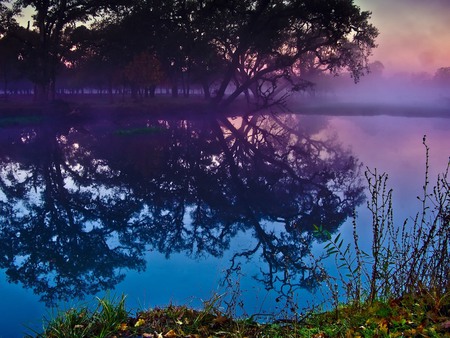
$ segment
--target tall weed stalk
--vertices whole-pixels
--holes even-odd
[[[405,220],[401,226],[394,225],[392,202],[392,190],[387,190],[386,186],[387,176],[369,172],[369,188],[372,198],[372,203],[369,207],[372,214],[373,238],[372,253],[373,257],[372,276],[370,283],[370,300],[372,301],[376,298],[399,297],[405,294],[413,294],[417,292],[432,291],[442,296],[449,293],[450,265],[450,249],[449,245],[450,235],[449,217],[450,213],[450,200],[448,178],[450,160],[444,173],[438,176],[436,185],[430,190],[429,171],[429,149],[424,135],[423,142],[425,149],[425,175],[422,196],[417,197],[420,202],[420,209],[412,220]],[[373,202],[376,197],[379,203]]]
[[[421,196],[417,197],[420,202],[419,210],[412,219],[407,219],[400,225],[394,223],[393,190],[388,187],[388,175],[374,170],[367,169],[365,175],[368,185],[369,196],[367,207],[372,217],[372,246],[370,255],[359,249],[359,240],[356,228],[356,215],[353,221],[353,244],[345,244],[340,234],[334,237],[321,227],[315,227],[318,235],[327,239],[326,256],[334,256],[337,264],[339,278],[347,290],[347,300],[359,302],[367,300],[371,303],[375,300],[401,297],[406,294],[427,293],[437,301],[450,297],[450,198],[448,176],[450,165],[450,159],[444,172],[438,176],[436,185],[430,189],[429,172],[429,149],[424,135],[423,142],[425,149],[425,178]]]

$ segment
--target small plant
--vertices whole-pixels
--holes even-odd
[[[344,241],[340,234],[333,238],[331,234],[321,226],[315,226],[314,232],[316,237],[325,238],[327,243],[325,246],[326,254],[322,259],[334,256],[337,268],[340,284],[346,287],[347,302],[358,304],[362,301],[362,295],[363,291],[362,282],[363,278],[368,276],[364,265],[369,261],[370,256],[359,248],[358,241],[358,236],[356,232],[356,215],[354,215],[353,228],[353,233],[354,241],[353,246],[349,243],[344,246]],[[339,290],[332,290],[336,311],[340,301],[337,295]]]
[[[429,187],[429,149],[424,136],[423,143],[426,149],[425,178],[422,196],[417,198],[421,203],[420,211],[416,215],[411,225],[407,220],[399,227],[394,224],[392,213],[392,190],[387,191],[385,187],[387,178],[382,175],[372,174],[373,181],[369,180],[370,193],[377,198],[379,203],[373,201],[370,210],[373,216],[373,225],[374,241],[372,255],[374,260],[372,270],[370,293],[371,302],[378,297],[400,297],[406,294],[433,292],[441,297],[445,297],[450,291],[450,237],[450,226],[449,219],[450,197],[448,176],[450,160],[444,173],[438,176],[436,184],[430,192]]]
[[[43,334],[38,334],[37,337],[44,338],[58,338],[63,337],[72,338],[95,337],[106,337],[110,334],[116,331],[121,324],[126,322],[128,317],[128,313],[125,308],[125,295],[118,300],[115,298],[97,298],[97,308],[91,312],[87,306],[83,306],[79,309],[72,308],[66,311],[58,313],[56,317],[45,322],[45,329]]]

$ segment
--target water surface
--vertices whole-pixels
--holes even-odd
[[[359,117],[277,115],[212,119],[154,119],[148,118],[57,121],[4,126],[0,130],[0,234],[2,241],[0,260],[2,304],[0,326],[4,337],[20,336],[23,326],[39,327],[41,318],[54,304],[64,307],[106,292],[127,294],[129,308],[151,307],[171,303],[198,306],[215,293],[239,296],[224,300],[239,313],[281,313],[292,295],[298,308],[321,302],[321,294],[308,292],[318,288],[323,275],[311,265],[310,252],[318,252],[312,233],[315,224],[321,224],[331,232],[348,232],[350,225],[349,217],[357,207],[361,234],[370,235],[369,216],[365,209],[364,170],[366,166],[388,172],[394,191],[394,205],[398,219],[414,215],[423,182],[425,155],[422,139],[425,134],[431,150],[431,180],[447,166],[450,146],[448,134],[450,119],[377,116]]]

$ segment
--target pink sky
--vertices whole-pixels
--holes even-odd
[[[372,61],[379,60],[385,65],[385,73],[392,74],[399,72],[417,73],[426,72],[433,74],[439,67],[450,67],[450,0],[354,0],[356,4],[363,10],[368,10],[372,12],[372,23],[379,29],[380,34],[377,40],[378,48],[373,51]]]

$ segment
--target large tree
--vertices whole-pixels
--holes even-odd
[[[7,0],[3,0],[1,1],[0,2],[0,38],[11,26],[15,26],[18,24],[17,23],[14,18],[15,12],[11,7],[6,5],[10,2]]]
[[[202,20],[208,20],[210,29],[206,32],[222,57],[229,64],[215,96],[215,102],[227,105],[242,93],[251,90],[256,100],[266,104],[272,99],[280,79],[289,79],[293,72],[301,68],[301,63],[308,54],[314,54],[314,62],[322,68],[335,73],[343,69],[349,70],[356,80],[365,72],[371,49],[375,47],[374,41],[378,33],[376,28],[369,23],[371,13],[362,11],[350,0],[318,0],[298,1],[259,0],[231,1],[210,0],[204,2]],[[226,95],[231,83],[234,83],[233,91]]]
[[[163,64],[174,88],[192,75],[203,85],[209,97],[209,87],[215,80],[216,86],[212,100],[217,105],[227,106],[243,93],[259,105],[266,105],[280,98],[279,90],[283,81],[283,88],[289,82],[295,89],[302,81],[304,69],[318,69],[336,74],[343,70],[350,72],[356,81],[368,69],[368,59],[378,34],[377,29],[369,23],[371,12],[363,11],[350,0],[304,0],[234,0],[230,1],[216,0],[191,0],[179,1],[147,0],[132,8],[117,24],[125,26],[134,45],[145,46],[156,53]],[[214,73],[215,79],[210,78]]]
[[[69,24],[80,22],[84,22],[96,15],[117,7],[124,1],[118,0],[111,1],[101,0],[18,0],[12,1],[14,9],[19,10],[29,6],[33,8],[35,12],[33,19],[39,35],[39,40],[36,49],[36,67],[37,71],[34,75],[32,80],[35,82],[37,98],[42,101],[46,101],[49,97],[53,97],[55,88],[55,81],[61,59],[61,41],[64,28]]]
[[[379,31],[369,23],[371,12],[363,11],[350,0],[284,0],[231,0],[186,0],[180,1],[147,0],[143,1],[128,1],[117,15],[106,15],[103,22],[95,27],[97,32],[114,32],[114,36],[120,36],[120,54],[125,65],[139,54],[145,52],[155,55],[161,64],[175,96],[181,85],[188,94],[191,81],[196,81],[204,88],[206,97],[210,97],[215,105],[227,106],[243,94],[260,106],[266,106],[279,100],[289,91],[288,84],[294,89],[304,84],[305,68],[337,73],[343,70],[350,72],[356,81],[368,68],[368,59]],[[45,99],[53,91],[55,77],[62,57],[61,38],[64,28],[70,23],[84,21],[103,11],[118,5],[122,0],[109,1],[103,0],[14,0],[15,9],[30,6],[35,9],[35,24],[39,33],[39,42],[36,50],[38,71],[33,80],[38,86],[40,97]],[[104,58],[109,52],[104,50],[97,57]],[[104,38],[115,40],[109,33]],[[105,46],[112,45],[107,40]]]

